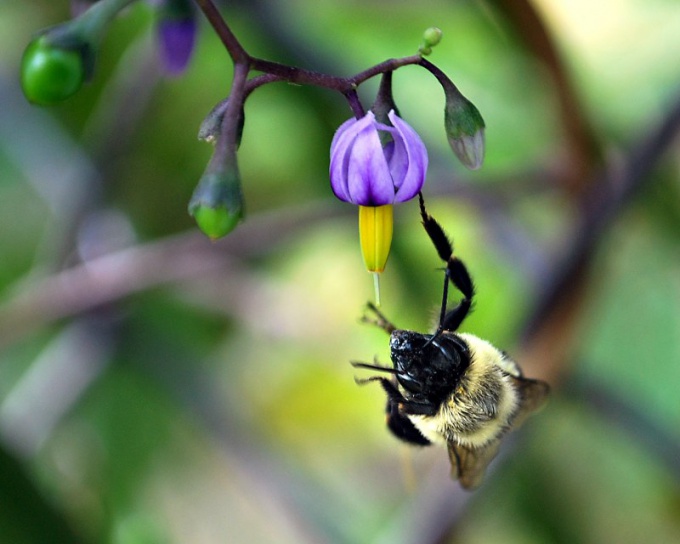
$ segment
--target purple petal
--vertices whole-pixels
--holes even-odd
[[[393,141],[384,148],[386,158],[387,158],[395,189],[398,190],[402,185],[408,170],[409,158],[403,139],[398,131],[394,130],[392,131]]]
[[[329,175],[333,192],[339,199],[351,203],[351,199],[348,188],[348,178],[347,174],[351,150],[357,135],[362,126],[370,123],[370,119],[365,121],[364,119],[358,120],[352,118],[342,124],[338,129],[335,134],[331,144],[331,158],[330,162]]]
[[[407,157],[407,168],[402,178],[395,180],[395,184],[398,188],[393,202],[404,202],[414,197],[421,189],[424,183],[428,164],[428,157],[426,148],[417,133],[405,122],[396,115],[394,111],[390,111],[388,116],[398,133],[394,138],[396,144],[392,160],[395,164],[393,170],[403,172],[403,156],[400,151],[399,141],[403,144],[403,152]]]
[[[180,19],[164,19],[159,22],[158,27],[158,36],[160,48],[161,60],[166,71],[171,75],[179,75],[185,70],[191,57],[195,42],[196,34],[196,24],[193,18],[184,18]]]
[[[364,128],[357,136],[351,151],[348,172],[348,188],[352,203],[367,206],[376,206],[394,203],[394,188],[388,165],[386,161],[375,124],[371,122],[371,125]],[[374,118],[373,114],[369,112],[366,117]]]
[[[345,133],[350,130],[353,125],[359,121],[355,118],[350,118],[341,125],[336,131],[332,140],[331,145],[331,157],[333,156],[335,147],[337,146],[339,138]]]

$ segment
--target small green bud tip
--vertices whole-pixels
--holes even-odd
[[[432,51],[432,47],[436,46],[441,40],[442,36],[442,32],[439,28],[435,27],[430,27],[424,31],[423,36],[423,40],[422,44],[419,49],[419,53],[424,56],[430,55]]]
[[[40,36],[32,41],[25,50],[21,67],[21,83],[24,94],[31,103],[42,105],[52,105],[62,101],[76,93],[82,85],[85,78],[85,68],[83,58],[79,51],[72,49],[68,49],[50,44],[46,36]]]
[[[425,47],[433,47],[437,45],[441,41],[442,37],[442,32],[440,28],[434,27],[430,27],[424,31],[423,36],[423,43]]]
[[[212,240],[216,240],[223,237],[232,231],[236,226],[240,219],[240,215],[231,213],[224,208],[212,208],[200,205],[191,212],[199,228]]]

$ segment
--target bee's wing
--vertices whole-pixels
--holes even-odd
[[[451,466],[451,475],[453,479],[458,479],[462,487],[469,490],[477,487],[481,484],[486,468],[498,453],[501,439],[497,439],[480,448],[469,448],[454,442],[448,443],[448,449]],[[511,424],[511,428],[516,428],[533,412],[541,408],[546,401],[549,390],[548,384],[542,381],[512,376],[513,381],[519,396],[519,405],[517,414]]]
[[[500,440],[496,440],[481,448],[469,448],[453,442],[448,443],[448,449],[451,466],[451,477],[458,480],[463,488],[470,490],[476,488],[481,484],[486,468],[498,453],[500,444]]]
[[[512,423],[513,428],[518,428],[530,414],[539,409],[545,404],[550,389],[548,384],[542,381],[529,379],[522,377],[512,377],[513,381],[520,398],[519,403],[518,411]]]

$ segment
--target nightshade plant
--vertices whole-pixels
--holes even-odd
[[[425,181],[428,159],[426,149],[419,136],[401,117],[392,96],[392,73],[405,66],[416,65],[428,70],[442,86],[445,96],[444,126],[449,143],[462,164],[471,169],[480,168],[484,154],[484,122],[478,110],[440,69],[424,58],[441,39],[441,31],[435,27],[425,30],[422,44],[415,55],[387,60],[347,78],[311,71],[251,56],[232,32],[212,0],[155,0],[150,3],[157,12],[157,34],[161,62],[169,75],[177,75],[187,67],[194,46],[196,31],[195,6],[201,10],[224,45],[234,66],[232,83],[228,97],[216,105],[201,124],[199,138],[214,143],[214,152],[190,200],[188,208],[201,230],[212,239],[220,238],[232,231],[243,217],[244,205],[237,155],[245,122],[244,105],[251,92],[267,84],[281,81],[324,88],[342,94],[354,116],[339,127],[331,145],[330,176],[331,187],[337,198],[358,206],[360,240],[366,268],[373,273],[378,297],[378,275],[385,267],[391,243],[393,224],[393,205],[410,200],[420,192]],[[49,105],[70,98],[92,75],[99,43],[108,25],[121,10],[137,0],[71,0],[75,19],[40,32],[27,46],[22,63],[21,81],[25,96],[34,104]],[[383,77],[376,99],[369,111],[365,110],[358,97],[357,88],[379,74]]]

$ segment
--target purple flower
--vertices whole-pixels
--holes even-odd
[[[332,190],[339,199],[357,205],[374,207],[403,202],[409,200],[418,194],[424,183],[428,162],[427,150],[417,133],[392,110],[387,114],[392,126],[379,123],[370,110],[362,119],[350,119],[339,127],[333,139],[331,146],[330,177]],[[386,132],[392,138],[383,148],[379,132]]]
[[[160,20],[158,24],[158,37],[160,48],[161,60],[166,71],[171,75],[179,75],[184,71],[190,59],[194,47],[196,35],[196,23],[193,17],[181,18],[168,17]]]

